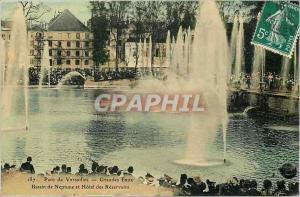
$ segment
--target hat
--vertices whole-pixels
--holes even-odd
[[[202,181],[200,176],[195,176],[197,177],[193,177],[194,181],[197,183],[203,182]]]
[[[156,180],[158,181],[163,181],[167,180],[163,177],[161,177]]]
[[[164,179],[168,181],[172,181],[170,180],[174,179],[166,174],[164,174]]]
[[[297,174],[297,168],[294,164],[288,163],[286,163],[282,165],[279,169],[280,172],[283,177],[289,179],[294,178]]]
[[[149,182],[153,182],[154,181],[154,177],[149,173],[148,172],[145,176],[145,177]]]

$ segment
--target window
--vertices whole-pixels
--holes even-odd
[[[70,54],[70,51],[67,51],[67,56],[70,56],[71,52]]]
[[[61,41],[58,41],[58,46],[61,47]]]
[[[160,55],[160,49],[158,48],[157,47],[155,53],[157,54],[154,56],[159,57]]]
[[[70,60],[66,60],[66,64],[69,65],[71,64],[71,61]]]
[[[76,51],[76,56],[79,57],[80,55],[80,51]]]
[[[89,42],[87,40],[85,43],[85,47],[89,47]]]
[[[89,65],[89,60],[85,60],[84,63],[85,65]]]
[[[49,52],[49,56],[52,56],[52,50],[50,48]]]
[[[76,33],[76,39],[80,39],[80,33]]]
[[[49,59],[50,66],[52,66],[52,59]]]
[[[48,43],[49,46],[52,47],[52,41],[49,40]]]
[[[80,47],[80,41],[76,41],[76,47]]]
[[[71,33],[67,33],[68,40],[69,39],[71,38]]]
[[[67,47],[71,47],[71,42],[69,41],[67,41]]]
[[[10,40],[10,33],[9,36],[8,40]]]
[[[62,60],[61,59],[57,59],[57,65],[61,65],[62,64]]]
[[[85,56],[88,57],[89,55],[89,51],[85,51]]]
[[[80,65],[80,60],[76,60],[75,63],[76,65]]]
[[[85,39],[89,39],[89,33],[85,33]]]
[[[58,50],[57,52],[57,56],[61,56],[61,50]]]
[[[5,34],[2,34],[2,37],[4,41],[5,39]]]
[[[30,55],[34,56],[32,55],[34,55],[34,50],[30,50]]]

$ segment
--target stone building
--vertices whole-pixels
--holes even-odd
[[[58,68],[70,70],[83,69],[93,69],[93,58],[92,54],[93,44],[93,36],[89,29],[80,21],[68,10],[66,9],[51,20],[45,33],[44,38],[48,43],[49,47],[50,65],[53,68]]]
[[[36,25],[28,27],[28,44],[29,62],[29,67],[35,67],[37,68],[41,66],[42,53],[44,45],[44,40],[45,26],[43,27],[40,25]]]

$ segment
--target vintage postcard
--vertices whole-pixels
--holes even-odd
[[[1,179],[0,196],[268,196],[299,196],[299,18],[300,14],[299,1],[155,0],[114,1],[110,0],[0,0],[0,137]]]

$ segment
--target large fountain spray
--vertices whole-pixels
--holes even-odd
[[[205,113],[195,114],[191,115],[190,129],[188,133],[185,159],[176,161],[177,163],[190,165],[203,166],[217,165],[224,162],[216,159],[207,154],[208,150],[213,143],[217,130],[222,127],[224,146],[224,157],[225,159],[226,147],[227,113],[227,86],[228,68],[230,65],[229,49],[225,29],[216,4],[214,1],[207,0],[202,3],[200,10],[200,14],[197,19],[197,22],[194,34],[194,40],[192,48],[192,57],[190,64],[190,69],[189,80],[185,86],[186,89],[192,90],[195,92],[201,92],[203,98],[207,109]]]
[[[25,19],[22,8],[17,8],[13,16],[12,21],[13,21],[11,35],[10,44],[8,50],[8,61],[7,66],[5,70],[5,80],[3,88],[2,96],[1,111],[1,122],[7,124],[2,126],[1,130],[10,129],[16,129],[13,127],[21,127],[21,129],[28,129],[28,62],[27,55],[28,57],[27,48],[27,29]],[[18,126],[17,123],[24,122],[20,120],[16,120],[15,114],[13,114],[14,108],[17,104],[20,105],[20,100],[24,100],[24,118],[25,116],[24,124]],[[20,93],[24,93],[21,95]]]

